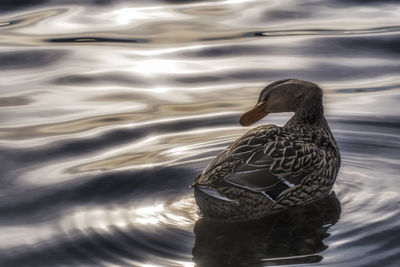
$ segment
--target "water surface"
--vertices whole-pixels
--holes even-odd
[[[0,5],[0,174],[0,266],[270,266],[279,265],[324,266],[397,266],[400,261],[400,183],[399,176],[400,120],[398,107],[400,100],[400,5],[394,1],[344,1],[340,0],[274,1],[249,0],[203,1],[84,1],[55,1],[3,1]],[[200,217],[189,186],[194,178],[218,152],[248,130],[237,125],[239,116],[256,102],[260,89],[268,83],[290,77],[317,82],[324,90],[326,115],[342,152],[342,166],[332,195],[328,199],[297,212],[272,217],[258,222],[222,224],[206,222]],[[291,114],[274,114],[260,122],[283,125]]]

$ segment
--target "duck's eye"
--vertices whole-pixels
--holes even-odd
[[[265,92],[261,93],[261,94],[259,98],[258,102],[267,101],[269,99],[269,95],[268,92]]]

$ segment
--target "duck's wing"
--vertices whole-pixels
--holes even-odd
[[[272,125],[268,125],[264,126],[260,126],[252,129],[238,139],[227,148],[221,152],[220,152],[218,156],[212,160],[202,173],[195,179],[195,184],[200,184],[205,185],[213,183],[213,182],[224,178],[233,171],[234,167],[241,161],[251,156],[251,154],[263,148],[261,147],[270,141],[274,140],[274,136],[279,129],[279,127]]]
[[[275,200],[286,190],[301,183],[305,176],[306,176],[316,169],[320,169],[323,165],[324,161],[323,152],[313,144],[303,143],[295,141],[271,141],[262,149],[253,152],[248,156],[237,162],[231,173],[226,176],[223,180],[229,184],[256,192],[260,192],[269,198]]]
[[[210,165],[207,171],[201,175],[217,184],[227,183],[233,186],[244,188],[251,191],[261,193],[273,200],[277,199],[285,190],[300,183],[306,175],[316,168],[322,167],[324,159],[322,151],[312,144],[292,140],[292,135],[283,132],[276,126],[260,130],[252,132],[253,138],[249,139],[248,133],[230,146],[227,151],[223,151]]]

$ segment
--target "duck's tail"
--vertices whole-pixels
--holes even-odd
[[[191,186],[193,188],[198,191],[199,191],[209,197],[220,200],[230,202],[236,202],[236,200],[231,199],[223,195],[214,189],[208,187],[203,185],[193,183]]]

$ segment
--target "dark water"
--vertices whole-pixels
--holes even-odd
[[[400,266],[400,181],[399,177],[400,119],[400,4],[396,1],[313,1],[239,1],[20,1],[0,1],[0,189],[0,266],[260,266],[299,264],[305,266]],[[193,179],[219,151],[247,130],[238,126],[239,114],[255,103],[259,90],[268,83],[288,76],[317,82],[324,88],[326,115],[342,151],[342,167],[332,197],[298,212],[271,217],[258,222],[220,224],[203,221],[199,216],[189,185]],[[291,114],[266,117],[265,123],[283,124]]]

